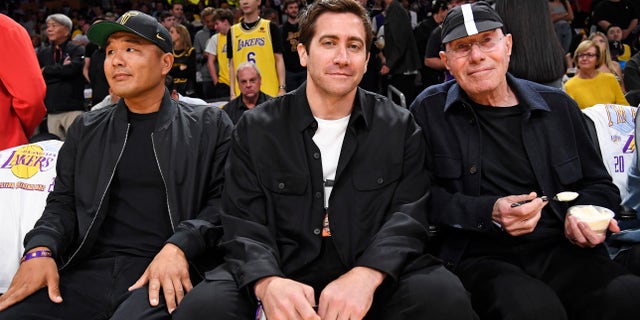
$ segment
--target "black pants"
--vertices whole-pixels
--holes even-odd
[[[558,319],[636,319],[640,313],[636,303],[640,300],[640,277],[631,274],[621,266],[611,261],[602,246],[591,249],[583,249],[571,244],[567,240],[559,239],[516,244],[487,250],[482,255],[477,249],[474,255],[463,259],[456,271],[466,288],[471,294],[474,308],[482,319],[543,319],[547,320]]]
[[[52,303],[48,296],[47,287],[39,290],[21,302],[0,313],[0,320],[19,319],[109,319],[118,305],[127,299],[131,294],[127,289],[141,276],[151,260],[150,258],[119,256],[120,257],[103,258],[88,260],[60,272],[60,289],[63,300],[60,304]]]
[[[614,260],[624,266],[630,271],[635,274],[640,276],[640,244],[635,244],[629,249],[621,252],[616,256]]]
[[[432,257],[426,255],[419,258],[406,268],[396,284],[388,277],[375,293],[373,304],[365,319],[475,319],[468,295],[457,278]],[[173,320],[194,319],[207,319],[214,315],[216,320],[254,319],[257,301],[253,295],[253,288],[239,288],[225,264],[207,274],[205,281],[196,286],[185,298],[173,314]],[[333,245],[326,245],[330,240],[324,242],[327,248],[319,260],[303,271],[289,277],[313,287],[317,302],[321,291],[328,283],[349,270],[339,264]]]

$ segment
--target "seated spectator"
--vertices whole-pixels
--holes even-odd
[[[627,62],[625,66],[623,79],[625,87],[629,92],[633,91],[640,90],[640,51],[631,57]]]
[[[565,89],[568,95],[573,98],[581,109],[587,108],[597,104],[615,104],[628,105],[621,88],[613,75],[609,73],[599,71],[600,66],[604,63],[604,52],[594,41],[586,40],[579,45],[574,54],[574,61],[577,66],[577,72],[575,76],[568,80],[565,84]]]
[[[439,248],[439,255],[459,277],[470,294],[474,308],[480,319],[605,319],[638,318],[637,302],[640,298],[640,278],[610,260],[603,243],[607,235],[595,232],[566,211],[572,204],[597,205],[613,209],[620,204],[620,196],[589,138],[582,114],[574,102],[560,90],[511,76],[507,71],[513,38],[502,31],[503,23],[500,17],[486,2],[482,1],[452,9],[443,23],[442,40],[446,49],[439,53],[455,80],[428,88],[417,97],[411,108],[426,141],[426,166],[431,178],[431,200],[428,207],[429,221],[438,226],[442,244]],[[581,195],[570,204],[540,199],[542,195],[552,196],[568,189]],[[611,232],[619,231],[615,220],[610,220],[608,227]]]
[[[199,270],[211,268],[217,263],[214,252],[221,232],[219,220],[223,173],[232,125],[227,116],[217,108],[180,104],[171,99],[163,81],[173,62],[171,35],[155,18],[138,11],[128,11],[117,22],[105,21],[93,25],[88,32],[89,39],[106,49],[105,72],[112,91],[123,98],[113,107],[84,113],[74,122],[58,155],[55,184],[40,218],[24,238],[25,253],[9,288],[0,298],[0,319],[34,319],[46,317],[56,319],[168,319],[183,297],[201,277]]]
[[[623,90],[623,93],[625,90],[623,80],[623,72],[620,64],[612,59],[611,54],[609,47],[609,42],[605,34],[601,32],[597,32],[590,35],[588,39],[593,41],[602,51],[603,59],[604,59],[601,65],[598,69],[602,72],[605,72],[613,74]],[[574,55],[575,57],[575,50]]]
[[[229,102],[229,103],[222,108],[229,116],[234,124],[236,124],[244,112],[251,109],[260,104],[272,98],[260,90],[261,84],[261,75],[256,65],[250,62],[244,62],[238,66],[236,73],[236,77],[240,90],[240,95]]]
[[[386,319],[403,320],[426,319],[473,319],[474,315],[467,294],[459,281],[433,257],[425,253],[427,226],[425,207],[429,190],[429,180],[424,169],[424,142],[416,125],[408,111],[397,106],[385,98],[358,88],[366,66],[372,34],[365,9],[355,0],[315,0],[300,17],[300,61],[308,70],[306,84],[289,93],[270,100],[243,115],[233,131],[230,155],[226,166],[223,222],[224,231],[225,264],[207,274],[207,280],[194,288],[185,298],[173,315],[173,320],[210,318],[213,314],[217,320],[258,319],[264,311],[267,319]]]
[[[617,41],[621,44],[621,48],[619,53],[616,57],[616,59],[611,59],[618,61],[623,61],[625,62],[629,60],[631,56],[631,49],[630,45],[622,42],[622,29],[616,25],[612,24],[607,28],[606,35],[609,42],[613,41]],[[623,65],[620,66],[624,69]]]

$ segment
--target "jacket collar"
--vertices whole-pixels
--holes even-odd
[[[158,116],[155,127],[154,131],[162,130],[169,126],[172,120],[178,112],[178,103],[171,99],[169,92],[165,87],[165,90],[161,104],[158,112]],[[116,109],[114,113],[114,117],[119,120],[123,121],[128,122],[128,116],[127,107],[124,101],[124,99],[120,99],[117,104]]]
[[[295,126],[298,131],[303,131],[309,127],[317,127],[317,123],[311,111],[306,94],[306,82],[296,89],[286,95],[291,95],[292,103],[290,104],[292,115],[292,119],[298,119]],[[367,129],[371,121],[374,104],[374,100],[367,103],[367,94],[365,91],[358,87],[348,127],[354,126],[361,122]]]
[[[517,78],[508,73],[506,75],[508,84],[515,94],[519,103],[529,115],[534,110],[540,110],[550,112],[550,107],[540,93],[540,91],[545,91],[558,90],[549,87],[540,85],[529,81]],[[469,103],[469,98],[455,80],[451,80],[452,83],[447,92],[444,110],[446,113],[452,106],[463,102],[465,103]]]

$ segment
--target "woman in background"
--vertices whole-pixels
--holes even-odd
[[[597,104],[614,104],[629,105],[618,82],[612,73],[598,71],[604,62],[604,50],[594,42],[590,40],[584,40],[577,48],[574,55],[574,61],[577,67],[577,71],[576,75],[565,83],[565,90],[577,103],[580,108],[584,109]]]
[[[195,93],[196,75],[196,57],[188,29],[184,25],[176,24],[169,29],[174,45],[174,61],[173,66],[169,73],[173,78],[174,87],[182,96],[191,96]]]
[[[596,32],[591,34],[588,39],[592,41],[599,46],[603,53],[603,64],[599,67],[599,71],[613,74],[618,82],[623,91],[625,91],[623,81],[623,73],[622,69],[617,61],[612,61],[611,54],[609,48],[608,39],[604,33],[600,32]]]

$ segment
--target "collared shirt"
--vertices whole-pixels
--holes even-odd
[[[428,88],[421,93],[410,107],[423,131],[427,148],[427,169],[432,179],[432,196],[429,209],[429,222],[442,227],[444,236],[440,257],[446,261],[447,266],[453,268],[465,251],[472,235],[490,236],[503,231],[493,227],[491,216],[493,205],[500,196],[482,194],[483,146],[477,117],[466,94],[455,80]],[[620,202],[619,194],[588,135],[583,116],[576,103],[560,90],[513,77],[507,73],[507,81],[523,109],[521,132],[513,132],[522,136],[527,157],[531,164],[535,178],[543,194],[552,196],[562,191],[574,191],[580,193],[580,197],[571,204],[592,204],[614,209]],[[546,206],[559,221],[564,221],[568,205],[553,201]],[[562,236],[563,231],[560,227],[557,231],[558,236]]]
[[[240,287],[245,286],[262,277],[273,275],[290,275],[306,266],[321,254],[323,218],[327,211],[331,225],[331,238],[345,267],[365,266],[384,272],[395,280],[405,267],[424,252],[427,237],[425,205],[429,183],[424,167],[424,142],[419,128],[408,111],[393,104],[384,97],[359,89],[346,131],[332,191],[326,211],[323,196],[324,185],[320,150],[312,140],[318,125],[310,110],[304,85],[288,94],[274,98],[244,114],[237,124],[232,137],[232,147],[227,164],[225,190],[223,197],[226,260]]]
[[[236,124],[245,111],[250,110],[244,103],[242,99],[242,93],[241,95],[232,100],[226,105],[222,108],[229,116],[234,124]],[[271,96],[267,95],[261,91],[257,100],[256,105],[257,106],[266,101],[272,98]]]

